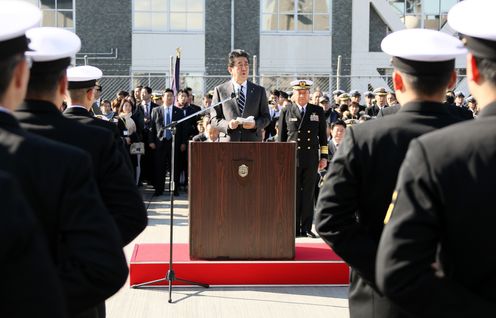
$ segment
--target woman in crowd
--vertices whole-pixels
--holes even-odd
[[[135,176],[138,178],[137,172],[139,172],[139,168],[140,156],[139,154],[131,154],[130,151],[131,145],[141,141],[138,134],[137,130],[137,126],[135,122],[131,117],[133,113],[133,105],[131,101],[127,99],[122,99],[121,104],[118,111],[118,123],[117,125],[126,146],[132,162],[133,164]]]

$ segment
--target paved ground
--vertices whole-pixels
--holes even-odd
[[[205,289],[198,287],[174,287],[172,295],[173,303],[168,303],[168,288],[130,289],[128,283],[115,295],[107,301],[107,318],[120,318],[191,317],[285,317],[340,318],[349,317],[348,312],[347,287],[216,287]],[[152,197],[152,191],[144,190],[143,195],[148,208],[149,224],[145,231],[132,243],[124,249],[129,260],[135,243],[160,243],[169,241],[170,211],[169,196]],[[182,194],[179,198],[175,198],[174,215],[174,242],[179,243],[188,243],[188,203],[186,195]],[[317,239],[297,238],[302,242],[315,242]]]

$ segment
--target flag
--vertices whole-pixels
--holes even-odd
[[[173,90],[175,98],[176,96],[177,98],[177,94],[180,88],[180,80],[179,76],[180,72],[180,48],[177,48],[176,51],[176,59],[174,69],[174,76],[172,77],[171,86],[172,91]]]

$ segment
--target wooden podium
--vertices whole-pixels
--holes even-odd
[[[278,260],[293,259],[295,255],[295,202],[296,180],[296,143],[229,142],[223,143],[189,142],[189,196],[190,210],[189,217],[190,233],[190,259],[227,259]]]

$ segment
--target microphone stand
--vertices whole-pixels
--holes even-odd
[[[189,115],[177,121],[173,121],[164,128],[171,131],[172,137],[171,163],[170,180],[169,193],[170,191],[170,216],[169,259],[169,267],[165,277],[163,278],[138,284],[130,286],[133,288],[137,288],[146,286],[161,282],[168,281],[169,297],[168,302],[172,304],[172,281],[178,281],[188,284],[200,286],[205,288],[209,288],[209,284],[200,283],[191,281],[176,277],[173,267],[173,234],[174,222],[173,224],[174,216],[174,196],[175,184],[174,180],[175,164],[175,158],[174,160],[175,150],[176,126],[183,122],[188,120],[193,117],[200,115],[230,100],[237,98],[237,94],[232,93],[231,97],[217,103],[199,111]]]

